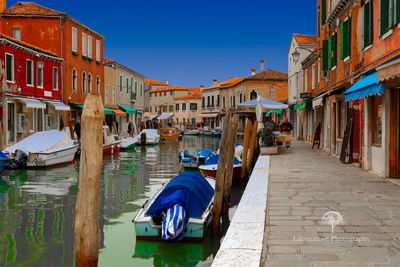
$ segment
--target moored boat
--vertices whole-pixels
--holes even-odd
[[[200,131],[195,129],[189,129],[185,130],[184,134],[187,135],[199,135],[200,133]]]
[[[120,148],[120,141],[119,136],[115,135],[112,134],[108,126],[104,124],[103,129],[103,155],[114,154],[119,152]]]
[[[179,159],[182,164],[184,168],[198,168],[198,166],[202,165],[212,156],[216,154],[210,150],[204,149],[184,149],[186,150],[181,151],[179,155]]]
[[[44,131],[40,132],[37,132],[15,144],[5,149],[4,153],[11,159],[10,165],[12,168],[33,167],[47,167],[72,162],[78,149],[78,143],[70,138],[66,132],[60,131]]]
[[[180,174],[164,185],[145,203],[133,220],[136,233],[137,239],[144,239],[173,241],[184,240],[199,241],[203,240],[206,229],[211,220],[215,181],[212,179],[206,179],[198,173],[190,172],[185,172]]]
[[[137,139],[133,137],[126,137],[128,138],[124,138],[120,140],[120,147],[121,151],[122,149],[124,150],[133,149],[136,145],[137,143]]]
[[[164,128],[158,129],[158,133],[160,136],[160,140],[165,141],[177,141],[180,135],[180,132],[175,128],[169,127],[171,128]]]
[[[9,162],[10,160],[8,156],[1,151],[0,152],[0,172],[2,171]]]
[[[160,140],[160,135],[158,134],[156,129],[145,129],[141,131],[135,138],[137,141],[137,145],[152,145],[159,144]]]
[[[213,156],[202,165],[198,167],[200,171],[204,177],[211,178],[215,179],[216,177],[218,165],[219,154]],[[234,160],[233,169],[233,180],[238,180],[240,177],[242,162],[235,156]]]

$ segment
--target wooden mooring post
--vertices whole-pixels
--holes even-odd
[[[225,176],[224,193],[224,199],[223,212],[224,214],[228,214],[229,208],[230,207],[231,193],[233,173],[233,169],[235,154],[237,136],[238,122],[238,116],[234,115],[231,121],[230,134],[229,134],[227,157],[227,164]]]
[[[212,230],[213,234],[218,234],[220,227],[220,221],[222,210],[223,201],[224,185],[226,167],[227,153],[230,135],[231,117],[231,111],[226,112],[224,128],[221,139],[219,155],[217,170],[214,197],[213,215],[212,222]]]
[[[75,212],[75,227],[74,231],[75,243],[75,262],[77,267],[86,266],[97,266],[98,260],[98,249],[99,244],[98,233],[99,188],[102,163],[103,150],[102,143],[102,127],[104,116],[104,110],[102,101],[99,95],[93,95],[89,94],[86,98],[82,115],[82,125],[81,154],[79,178],[79,188]]]
[[[250,142],[249,150],[250,148],[249,156],[247,164],[247,170],[250,171],[254,154],[255,147],[257,138],[258,125],[258,121],[255,121],[253,125],[252,134]]]
[[[241,177],[240,175],[241,182],[243,182],[246,176],[247,172],[247,164],[248,150],[250,138],[251,123],[250,119],[246,119],[246,121],[244,137],[243,151],[241,173]]]

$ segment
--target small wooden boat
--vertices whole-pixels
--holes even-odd
[[[219,137],[218,138],[222,136],[222,133],[218,131],[215,131],[215,133],[214,131],[212,135],[215,137]]]
[[[164,128],[158,129],[158,133],[160,136],[160,140],[165,141],[177,141],[180,135],[180,133],[176,128],[172,128],[173,127],[169,128]]]
[[[209,178],[215,179],[216,177],[218,164],[219,154],[213,156],[202,165],[198,167],[200,171],[204,177]],[[238,180],[240,177],[242,162],[235,156],[234,160],[233,171],[233,180]]]
[[[72,162],[79,146],[77,142],[71,139],[67,133],[63,131],[44,131],[40,132],[37,132],[15,144],[5,149],[4,153],[11,159],[10,165],[12,168],[35,167],[47,167]]]
[[[160,135],[158,134],[156,129],[145,129],[141,131],[135,138],[137,141],[137,145],[154,145],[159,144],[160,140]]]
[[[118,153],[120,149],[120,141],[118,136],[112,134],[108,126],[104,124],[103,129],[103,155],[114,154]]]
[[[190,172],[185,172],[180,174],[164,185],[145,203],[133,220],[137,239],[176,241],[181,240],[202,241],[206,230],[211,221],[215,180],[211,179],[206,179],[198,173]],[[178,212],[174,212],[178,206],[179,208]]]
[[[136,145],[137,143],[137,139],[133,137],[127,137],[129,138],[124,138],[120,140],[120,149],[123,150],[133,149]]]
[[[202,165],[212,156],[216,154],[210,150],[204,149],[186,149],[182,151],[181,151],[179,155],[179,160],[182,164],[184,168],[198,168],[198,166]]]
[[[0,152],[0,172],[4,169],[9,162],[10,160],[8,156],[1,151]]]

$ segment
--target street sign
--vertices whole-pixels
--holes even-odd
[[[310,93],[301,93],[300,96],[300,98],[304,99],[305,98],[311,98],[312,94]]]

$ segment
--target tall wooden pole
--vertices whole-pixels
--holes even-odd
[[[84,266],[97,266],[98,260],[98,222],[99,192],[100,176],[102,165],[103,148],[102,145],[102,124],[104,116],[103,104],[99,95],[95,95],[89,94],[86,98],[82,116],[82,120],[81,159],[80,164],[79,187],[75,212],[75,227],[74,231],[75,241],[75,261],[77,267]]]
[[[66,116],[66,118],[70,134],[72,140],[73,138],[74,140],[74,133],[72,124],[71,119],[71,112],[67,111]]]
[[[242,158],[241,177],[240,177],[242,182],[243,182],[246,176],[247,170],[247,162],[248,150],[250,138],[251,123],[250,119],[246,119],[245,132],[244,137],[244,141]]]
[[[251,139],[249,149],[250,149],[249,158],[247,164],[247,170],[250,170],[251,168],[253,158],[255,147],[256,140],[257,138],[258,123],[259,122],[255,121],[253,126]]]
[[[235,155],[236,141],[237,137],[238,121],[238,116],[234,115],[231,122],[230,132],[228,144],[227,159],[227,164],[225,177],[224,192],[224,199],[225,201],[223,207],[223,213],[226,214],[228,213],[230,204],[231,197],[231,193],[233,174],[233,168]]]
[[[216,181],[214,195],[213,217],[212,220],[212,231],[215,235],[219,232],[220,226],[220,219],[222,211],[223,198],[224,186],[224,179],[226,167],[226,160],[228,141],[230,137],[229,133],[230,129],[231,111],[227,111],[225,118],[225,123],[221,139],[219,155],[218,164],[217,168]]]

